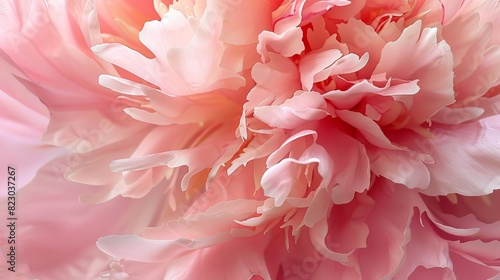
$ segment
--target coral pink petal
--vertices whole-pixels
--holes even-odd
[[[414,215],[410,227],[410,231],[411,239],[406,246],[406,258],[404,264],[397,274],[395,275],[393,279],[403,280],[408,279],[411,274],[414,277],[424,272],[415,271],[420,267],[428,268],[444,268],[448,274],[452,271],[454,265],[451,261],[449,254],[449,249],[448,242],[440,237],[438,234],[432,231],[426,230],[426,228],[432,226],[427,217],[426,216]]]
[[[349,203],[353,198],[355,192],[362,192],[369,188],[370,184],[370,163],[366,149],[360,142],[340,131],[329,128],[325,128],[326,131],[322,131],[321,137],[318,141],[328,152],[331,156],[335,167],[333,170],[333,179],[336,185],[332,191],[332,201],[337,204]],[[348,163],[344,162],[346,157],[353,158]],[[337,143],[337,145],[329,145],[333,142]]]
[[[276,106],[262,106],[254,109],[254,115],[259,119],[273,127],[289,129],[293,129],[312,121],[322,119],[329,114],[323,109],[326,109],[326,103],[319,93],[313,92],[303,92],[302,94],[296,95],[290,99],[286,100],[282,105]]]
[[[195,33],[193,29],[194,22],[192,22],[176,9],[169,9],[169,10],[160,21],[149,21],[145,23],[143,28],[139,34],[139,38],[144,45],[154,54],[159,61],[165,65],[169,65],[165,55],[169,48],[181,47],[187,44],[191,39]],[[193,18],[192,21],[196,21]]]
[[[377,175],[382,176],[396,183],[399,183],[405,185],[409,188],[417,188],[424,189],[428,188],[431,179],[429,171],[426,164],[424,155],[415,154],[404,151],[385,150],[375,149],[369,149],[368,154],[370,158],[371,166],[371,170]]]

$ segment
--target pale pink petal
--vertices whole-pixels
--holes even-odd
[[[252,77],[256,83],[255,87],[251,89],[247,96],[248,101],[244,106],[245,114],[250,114],[255,107],[276,104],[281,104],[287,99],[292,97],[295,92],[301,88],[299,78],[299,74],[297,66],[290,60],[281,56],[271,53],[269,62],[264,64],[260,63],[255,64],[252,70]],[[280,75],[280,79],[272,79],[275,75]]]
[[[280,147],[271,154],[266,161],[267,166],[269,167],[278,163],[282,159],[286,157],[287,155],[292,154],[292,150],[294,152],[293,156],[299,156],[294,154],[305,150],[305,144],[303,139],[307,137],[307,136],[311,136],[315,143],[319,135],[316,131],[310,130],[303,130],[296,133],[291,136],[282,143]],[[299,145],[300,149],[294,148],[293,146],[294,144]]]
[[[169,94],[142,84],[116,77],[104,75],[99,77],[99,83],[103,86],[128,95],[137,95],[149,98],[149,106],[124,108],[124,111],[136,120],[157,125],[182,124],[206,122],[217,120],[225,117],[229,118],[240,113],[233,101],[221,94],[212,94],[200,95],[195,98],[187,96],[177,96]],[[151,112],[152,108],[156,112]]]
[[[10,166],[18,169],[22,169],[22,174],[16,174],[15,179],[18,190],[25,186],[36,174],[39,168],[62,153],[62,150],[40,143],[45,128],[49,121],[49,114],[47,109],[34,94],[28,91],[18,79],[25,79],[23,73],[13,65],[12,61],[0,50],[0,75],[4,82],[0,86],[0,103],[2,108],[0,111],[0,125],[2,129],[0,132],[0,140],[3,145],[2,150],[1,165],[6,168]],[[8,173],[4,173],[0,175],[2,181],[7,182]],[[0,197],[4,197],[8,194],[5,192],[0,194]]]
[[[198,250],[190,255],[180,257],[168,263],[172,267],[165,276],[168,279],[176,280],[189,279],[201,279],[205,278],[216,279],[222,279],[249,280],[247,279],[269,280],[274,279],[269,273],[267,264],[264,258],[267,247],[267,237],[260,237],[258,238],[243,238],[219,246]],[[186,269],[186,266],[195,267],[198,269]],[[243,255],[241,251],[249,252]],[[232,265],[228,266],[229,262]]]
[[[236,89],[244,85],[244,79],[235,73],[227,69],[220,68],[219,64],[222,57],[223,45],[218,39],[220,32],[220,24],[214,14],[207,13],[205,18],[200,24],[196,33],[190,42],[182,48],[170,48],[165,54],[169,64],[180,76],[193,92],[199,92],[203,89],[209,91],[222,87],[232,89]],[[204,52],[200,52],[199,49],[204,49]]]
[[[437,28],[425,28],[421,32],[421,24],[418,20],[416,23],[406,28],[396,42],[390,42],[383,48],[379,64],[378,64],[373,74],[384,73],[388,76],[406,80],[419,80],[418,85],[420,88],[420,92],[414,96],[413,105],[410,111],[411,122],[415,124],[420,124],[426,121],[441,108],[454,102],[453,79],[453,57],[449,46],[445,41],[437,42]],[[410,67],[401,67],[400,60],[404,60],[406,65],[413,65]],[[441,78],[436,80],[437,75]]]
[[[341,50],[333,49],[331,50],[320,51],[315,53],[310,53],[302,59],[299,68],[301,75],[301,81],[303,85],[303,89],[310,91],[314,83],[324,80],[331,76],[356,72],[366,65],[368,58],[368,54],[364,54],[361,58],[354,54],[342,55]]]
[[[268,31],[264,31],[259,34],[259,42],[257,46],[257,50],[259,54],[261,54],[263,61],[269,61],[269,53],[272,51],[282,55],[286,57],[290,57],[297,54],[301,53],[305,47],[301,39],[303,35],[302,29],[298,28],[294,28],[289,30],[288,30],[282,34],[278,34]]]
[[[224,157],[224,148],[227,144],[223,143],[221,144],[209,144],[190,149],[184,150],[171,151],[144,156],[125,159],[121,159],[111,162],[110,167],[113,172],[120,172],[145,169],[160,166],[167,166],[171,168],[175,168],[183,166],[188,166],[189,171],[184,175],[181,185],[181,190],[186,190],[193,175],[207,168],[223,163],[226,158],[221,156],[221,153]]]
[[[341,51],[336,49],[327,50],[314,53],[310,53],[300,60],[299,70],[301,73],[301,80],[304,90],[309,91],[312,89],[313,83],[324,80],[329,76],[327,72],[325,72],[326,75],[320,75],[321,74],[336,61],[342,57]]]
[[[412,189],[415,188],[424,189],[428,189],[431,180],[430,173],[427,168],[427,164],[433,164],[432,158],[428,159],[428,156],[421,154],[412,153],[405,151],[382,150],[378,149],[368,149],[368,154],[370,158],[371,168],[372,172],[377,175],[382,176],[396,183],[402,184]]]
[[[255,117],[268,124],[273,127],[289,129],[293,129],[314,120],[322,119],[330,114],[326,110],[326,102],[318,92],[303,92],[287,100],[283,104],[276,106],[262,106],[254,109],[254,113]]]
[[[461,124],[461,123],[475,119],[483,114],[485,110],[483,108],[477,107],[455,108],[444,107],[433,116],[431,120],[438,123],[452,125]]]
[[[359,70],[358,74],[362,77],[369,78],[373,72],[380,59],[382,49],[387,43],[382,36],[375,31],[372,26],[366,24],[361,21],[354,18],[349,18],[347,22],[339,24],[338,29],[338,33],[342,40],[342,42],[348,46],[349,52],[354,53],[360,56],[367,52],[369,55],[369,59],[364,68]],[[354,5],[352,4],[346,7]]]
[[[180,12],[175,9],[171,9],[162,17],[161,21],[147,21],[139,34],[139,38],[144,45],[155,55],[159,62],[165,65],[169,65],[165,54],[170,48],[182,47],[189,43],[195,33],[194,29],[199,23],[194,18],[188,19]]]
[[[367,80],[363,80],[360,82],[354,84],[348,89],[344,91],[340,90],[333,90],[328,92],[323,95],[326,100],[331,100],[337,109],[350,109],[362,100],[366,96],[371,93],[383,96],[388,96],[413,95],[418,93],[419,88],[416,81],[405,82],[388,79],[383,87],[379,87]]]
[[[422,150],[422,152],[430,154],[436,163],[427,165],[431,178],[429,188],[422,192],[431,195],[445,195],[449,193],[457,193],[465,195],[483,195],[488,194],[500,187],[500,178],[498,175],[500,171],[500,157],[497,140],[500,135],[500,128],[498,125],[498,118],[496,116],[486,118],[476,122],[468,123],[448,128],[442,127],[436,127],[432,132],[435,136],[433,142],[423,139],[419,140],[417,139],[412,142],[408,141],[409,144]]]
[[[235,220],[241,220],[252,215],[256,207],[262,203],[260,201],[240,200],[234,200],[220,203],[212,207],[203,213],[181,219],[170,221],[169,225],[146,232],[147,238],[135,235],[112,236],[100,238],[97,244],[100,249],[117,258],[124,258],[129,260],[154,262],[163,261],[170,261],[185,254],[198,249],[207,248],[218,244],[222,244],[236,238],[232,235],[237,233],[242,237],[256,235],[250,230],[246,230],[236,223]],[[148,239],[153,237],[160,232],[163,239],[159,240]],[[210,225],[211,230],[206,230],[208,225]],[[243,230],[238,233],[237,228]],[[228,209],[234,209],[229,212]]]
[[[246,166],[247,163],[254,160],[262,158],[269,155],[279,147],[279,143],[283,142],[285,136],[280,134],[275,134],[270,136],[266,135],[258,134],[248,145],[248,146],[244,148],[242,153],[231,163],[231,167],[227,170],[229,175],[235,171],[238,167],[242,166]]]
[[[393,150],[400,150],[402,149],[392,144],[391,142],[377,124],[372,120],[364,116],[360,113],[346,110],[337,110],[336,115],[341,119],[347,123],[358,129],[361,134],[372,144],[382,148]]]
[[[251,2],[240,0],[224,1],[226,0],[218,0],[214,1],[208,1],[208,9],[214,8],[223,19],[224,23],[222,27],[220,40],[232,45],[236,45],[257,44],[258,36],[263,30],[270,30],[272,27],[272,20],[271,13],[276,7],[277,3],[270,1]]]
[[[500,46],[493,46],[484,51],[483,59],[472,74],[462,81],[456,83],[458,103],[467,104],[481,96],[485,95],[489,90],[499,85],[500,83],[500,71],[497,66],[499,62],[500,50]],[[467,63],[468,67],[471,63]]]
[[[444,1],[440,1],[443,6],[444,14],[443,23],[446,24],[454,17],[462,6],[464,4],[465,0],[454,1],[450,0],[442,0]]]
[[[404,279],[414,280],[425,279],[456,279],[454,274],[452,270],[449,268],[441,268],[437,267],[427,268],[423,266],[418,266],[413,272],[410,276],[410,277]]]
[[[496,14],[498,13],[500,6],[495,1],[458,1],[463,4],[453,10],[454,14],[443,27],[443,37],[450,45],[454,55],[454,68],[456,85],[455,85],[457,101],[464,105],[478,98],[483,95],[491,88],[499,84],[498,75],[498,69],[493,66],[498,64],[498,39],[492,34],[497,34],[500,27]]]
[[[100,272],[104,271],[111,259],[95,247],[95,240],[101,236],[119,232],[124,233],[133,231],[150,223],[155,209],[154,204],[161,199],[161,191],[151,195],[141,201],[122,198],[115,199],[106,204],[98,205],[81,204],[78,199],[80,194],[91,186],[73,183],[66,181],[47,164],[39,172],[35,180],[17,193],[17,201],[23,201],[22,206],[17,208],[16,215],[21,218],[17,224],[17,240],[23,242],[17,247],[17,254],[24,257],[18,258],[19,265],[27,265],[34,276],[41,279],[95,279]],[[50,254],[36,254],[33,250],[53,252]]]

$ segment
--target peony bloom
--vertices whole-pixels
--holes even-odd
[[[2,98],[25,112],[21,117],[5,109],[9,127],[1,136],[24,152],[37,161],[14,163],[29,168],[19,191],[19,275],[40,279],[350,279],[496,279],[500,273],[499,243],[500,135],[500,46],[499,1],[380,1],[332,0],[248,1],[242,0],[116,1],[82,0],[17,2],[0,0],[5,27],[1,27]],[[42,252],[53,250],[50,259]]]

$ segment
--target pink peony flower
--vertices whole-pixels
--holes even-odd
[[[496,279],[500,273],[499,243],[500,171],[500,125],[499,106],[500,62],[498,1],[393,1],[301,0],[279,1],[214,0],[198,1],[93,1],[83,0],[19,2],[0,0],[3,20],[0,94],[10,108],[3,110],[7,128],[0,135],[12,148],[8,158],[19,158],[20,152],[37,160],[28,162],[6,162],[27,169],[19,188],[18,275],[39,279]],[[3,262],[4,277],[14,277]],[[2,251],[7,253],[6,236],[2,235]],[[2,193],[2,210],[8,203]]]

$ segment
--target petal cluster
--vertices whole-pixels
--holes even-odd
[[[42,139],[45,146],[35,179],[19,195],[32,202],[37,195],[62,204],[56,208],[82,218],[66,228],[68,234],[77,234],[77,223],[94,226],[82,237],[76,255],[61,249],[67,270],[41,270],[36,257],[27,259],[24,274],[45,277],[78,277],[82,279],[332,279],[490,279],[500,275],[499,243],[500,175],[500,26],[498,1],[401,0],[385,1],[310,0],[256,1],[238,0],[120,1],[67,0],[23,5],[14,1],[0,0],[7,24],[0,31],[7,40],[0,42],[2,71],[1,97],[25,111],[31,130],[16,133],[24,139],[46,127]],[[42,217],[31,214],[48,208],[35,206],[25,214],[34,225]],[[92,262],[92,269],[85,273],[78,265]],[[85,206],[73,201],[78,193]],[[48,234],[48,229],[38,226],[41,234]],[[64,183],[69,187],[56,196]],[[61,260],[45,260],[48,266]],[[34,16],[45,20],[33,23]],[[7,110],[6,117],[16,119]],[[43,185],[49,190],[41,195]]]

